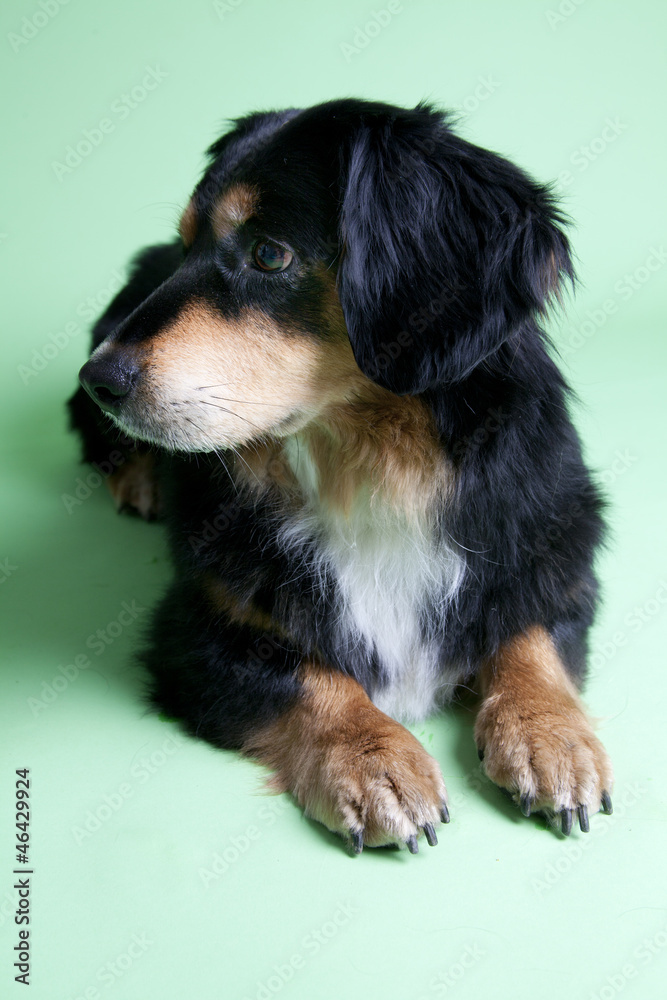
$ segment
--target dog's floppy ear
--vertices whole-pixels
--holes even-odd
[[[414,110],[365,117],[352,132],[345,158],[340,220],[341,258],[338,274],[339,294],[357,364],[368,376],[396,393],[417,393],[436,385],[460,381],[490,356],[533,315],[544,310],[564,277],[573,278],[568,242],[559,225],[563,222],[548,191],[502,157],[467,143],[452,132],[444,115],[422,104]]]

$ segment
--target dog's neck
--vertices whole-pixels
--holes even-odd
[[[431,414],[425,404],[415,397],[399,397],[369,382],[362,393],[355,393],[355,397],[329,406],[301,430],[282,439],[271,439],[241,450],[238,472],[250,488],[276,490],[290,498],[338,512],[347,517],[359,503],[383,517],[389,508],[411,520],[420,520],[448,495],[453,483],[453,471],[440,446]]]

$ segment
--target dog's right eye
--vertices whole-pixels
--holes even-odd
[[[291,262],[293,257],[292,252],[280,245],[271,241],[263,240],[255,244],[252,253],[253,260],[257,267],[263,271],[268,272],[277,272],[285,270]]]

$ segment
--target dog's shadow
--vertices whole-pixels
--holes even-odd
[[[18,414],[22,424],[22,446],[10,454],[5,466],[8,480],[15,484],[16,498],[5,519],[9,573],[3,588],[4,612],[3,639],[13,655],[4,659],[1,670],[4,678],[19,671],[23,697],[16,710],[36,722],[53,703],[60,704],[92,685],[120,694],[126,704],[140,705],[145,676],[133,652],[141,646],[151,610],[170,578],[166,540],[161,527],[116,513],[102,474],[79,462],[79,448],[75,435],[66,433],[65,391],[62,400],[32,398]]]

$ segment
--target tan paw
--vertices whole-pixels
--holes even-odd
[[[445,785],[437,763],[404,727],[385,716],[381,722],[375,717],[372,729],[359,728],[356,733],[330,733],[327,743],[319,748],[319,758],[307,781],[297,783],[293,793],[308,815],[323,823],[331,830],[351,839],[356,854],[365,846],[376,847],[391,844],[406,844],[411,853],[418,853],[417,840],[423,831],[431,847],[437,843],[434,827],[449,820]]]
[[[136,453],[129,456],[125,463],[107,478],[107,484],[118,511],[133,510],[146,520],[155,520],[161,513],[157,486],[154,476],[154,457],[149,453]]]
[[[438,764],[407,729],[376,708],[358,682],[340,672],[307,663],[301,673],[303,692],[298,703],[277,720],[253,735],[244,746],[244,751],[269,766],[275,772],[270,784],[275,790],[290,792],[308,815],[349,840],[355,853],[360,853],[364,845],[374,847],[391,844],[406,845],[412,854],[418,851],[417,840],[423,832],[430,846],[437,844],[435,825],[449,820],[445,787]]]
[[[480,711],[475,728],[475,737],[486,773],[492,781],[509,791],[526,816],[533,811],[543,811],[560,815],[562,832],[569,835],[576,812],[582,832],[588,832],[588,814],[599,811],[611,812],[612,767],[604,748],[593,732],[587,717],[577,704],[566,699],[536,711],[528,705],[514,704],[511,699],[498,695],[487,700]]]

